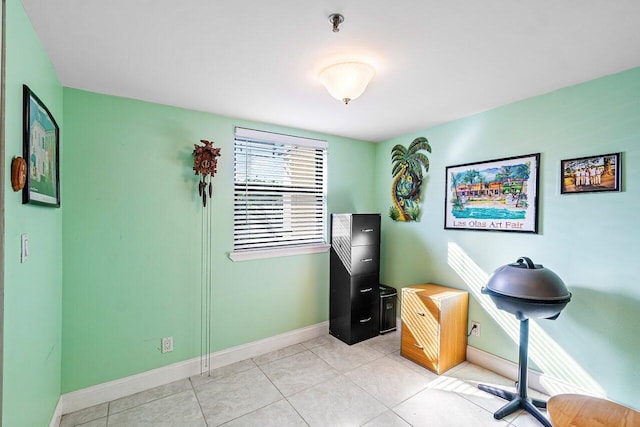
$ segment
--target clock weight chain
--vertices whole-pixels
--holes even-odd
[[[211,200],[213,192],[212,180],[217,170],[217,159],[220,155],[220,148],[212,148],[213,141],[201,140],[204,146],[194,144],[194,164],[193,169],[196,175],[201,175],[198,185],[198,192],[203,204],[201,227],[201,302],[201,374],[211,375],[211,357],[212,343],[211,338],[212,316],[212,276],[213,272],[212,257],[212,207],[207,208],[207,199]]]

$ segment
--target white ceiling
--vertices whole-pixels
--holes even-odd
[[[21,0],[64,86],[231,116],[372,141],[380,141],[598,77],[640,66],[640,0],[372,0],[101,0]],[[363,59],[376,67],[377,75],[365,93],[347,106],[330,97],[317,78],[320,68],[337,59]],[[327,17],[335,11],[346,16],[339,33],[333,33]]]

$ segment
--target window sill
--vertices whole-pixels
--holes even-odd
[[[276,249],[254,250],[238,251],[234,251],[229,254],[229,258],[234,262],[268,258],[272,258],[297,255],[327,252],[330,248],[330,244],[324,244],[320,245],[314,245],[295,247]]]

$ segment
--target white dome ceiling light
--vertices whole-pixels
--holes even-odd
[[[375,75],[375,70],[371,65],[357,61],[349,61],[332,64],[323,69],[319,74],[319,79],[326,88],[330,95],[346,104],[362,95]],[[344,17],[339,14],[333,14],[329,16],[329,21],[332,25],[332,31],[336,33],[340,31],[338,27],[344,21]]]
[[[367,64],[360,62],[344,62],[331,65],[323,69],[319,74],[319,78],[330,94],[335,98],[342,101],[346,104],[362,95],[368,85],[375,75],[375,71],[373,67]]]

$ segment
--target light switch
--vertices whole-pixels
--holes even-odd
[[[26,234],[22,234],[21,237],[21,263],[23,263],[26,261],[29,254],[28,247],[28,235]]]

